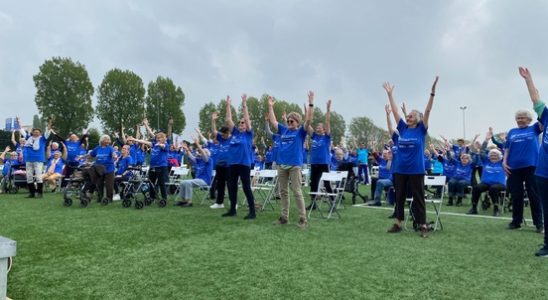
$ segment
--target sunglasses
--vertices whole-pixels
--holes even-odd
[[[245,121],[240,121],[239,124],[245,124]]]
[[[290,119],[286,122],[291,123],[298,123],[296,120]]]

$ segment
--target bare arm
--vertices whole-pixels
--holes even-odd
[[[60,141],[61,144],[63,148],[62,153],[62,159],[66,161],[68,155],[68,151],[66,146],[64,142],[62,141]]]
[[[213,112],[211,116],[211,128],[212,132],[215,137],[217,136],[217,131],[216,122],[218,118],[218,114],[217,112]]]
[[[265,132],[270,138],[273,134],[273,133],[270,127],[269,120],[269,114],[267,114],[269,113],[265,114]]]
[[[245,93],[241,96],[242,102],[243,116],[247,131],[248,131],[252,130],[252,126],[249,115],[247,105],[247,96]]]
[[[424,123],[425,128],[428,128],[429,123],[429,119],[433,104],[437,82],[438,82],[439,76],[437,76],[436,75],[435,80],[432,86],[431,92],[427,105],[425,109],[423,120],[423,125]]]
[[[143,121],[143,125],[144,125],[148,133],[151,137],[154,137],[154,133],[151,129],[149,125],[148,119],[146,117]]]
[[[332,103],[331,99],[329,99],[326,105],[325,125],[326,134],[329,135],[331,134],[330,122],[331,114],[331,103]]]
[[[530,72],[527,68],[521,67],[519,67],[519,72],[520,74],[525,80],[531,100],[532,100],[533,104],[537,104],[540,100],[540,97],[538,91],[535,86]]]
[[[387,124],[387,128],[391,139],[391,137],[395,131],[392,125],[390,117],[391,111],[390,105],[386,103],[385,108]]]
[[[151,146],[152,146],[152,143],[150,141],[138,139],[131,137],[130,138],[129,136],[128,141],[132,141],[146,145]]]
[[[278,122],[277,122],[273,107],[274,103],[272,96],[269,96],[268,101],[269,120],[271,125],[275,128],[278,128]]]
[[[306,116],[304,126],[305,129],[309,127],[311,123],[312,119],[313,110],[314,102],[314,93],[313,91],[309,91],[308,94],[308,104],[309,106],[306,112]]]
[[[226,102],[226,121],[230,132],[232,132],[232,131],[234,127],[234,123],[232,118],[231,105],[231,101],[230,96],[227,95]]]
[[[390,85],[390,83],[386,81],[383,85],[383,87],[387,93],[389,100],[390,106],[396,123],[399,123],[401,116],[400,116],[398,107],[393,97],[393,93],[394,85]]]
[[[13,130],[11,136],[11,141],[14,146],[15,147],[17,143],[16,139],[15,138],[15,130]]]
[[[167,135],[168,139],[172,140],[173,124],[173,119],[171,116],[168,121],[168,126]]]

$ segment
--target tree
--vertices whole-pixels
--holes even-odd
[[[35,102],[43,120],[47,119],[51,117],[54,121],[54,129],[62,136],[67,136],[70,132],[79,131],[87,127],[93,117],[92,97],[94,90],[84,65],[78,62],[74,62],[69,58],[55,57],[46,61],[39,67],[39,73],[33,76],[33,78],[36,88]]]
[[[331,121],[330,123],[332,140],[335,145],[340,145],[341,143],[342,137],[344,137],[346,129],[346,123],[343,117],[338,113],[332,110],[331,115]]]
[[[39,116],[35,114],[33,117],[33,121],[32,126],[34,128],[39,128],[44,132],[47,126],[46,127],[46,122],[43,121]]]
[[[351,142],[351,146],[354,147],[358,144],[365,143],[366,146],[372,143],[382,144],[389,139],[388,133],[387,131],[376,126],[369,118],[365,117],[357,117],[352,119],[349,128],[352,144]]]
[[[151,81],[148,85],[146,101],[146,115],[149,121],[150,126],[155,130],[167,131],[168,121],[171,117],[173,120],[173,132],[182,132],[186,125],[186,120],[182,108],[184,104],[185,96],[181,88],[176,86],[170,78],[166,78],[159,76],[155,81]]]
[[[211,116],[213,112],[217,111],[217,107],[214,103],[210,102],[206,104],[200,109],[199,116],[199,124],[198,126],[202,133],[207,137],[207,133],[211,131]],[[216,124],[218,128],[220,124]],[[222,116],[223,118],[224,120],[224,116]],[[218,117],[221,118],[221,116]]]
[[[106,74],[102,82],[98,88],[98,104],[96,108],[98,116],[103,126],[106,131],[120,131],[122,125],[126,128],[132,128],[141,123],[145,115],[145,106],[144,97],[145,91],[142,79],[130,70],[123,71],[118,69],[113,69]]]
[[[89,135],[88,140],[89,144],[87,148],[92,149],[99,145],[99,141],[101,134],[96,128],[90,128],[88,131],[88,135]]]

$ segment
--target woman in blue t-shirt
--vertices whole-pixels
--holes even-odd
[[[531,113],[525,110],[518,110],[515,115],[517,126],[509,131],[506,140],[504,150],[503,165],[508,176],[507,184],[512,198],[512,220],[508,225],[508,229],[520,229],[523,221],[524,195],[524,182],[529,200],[533,222],[536,227],[539,231],[543,229],[542,210],[538,197],[538,191],[535,179],[535,170],[539,153],[538,144],[538,137],[542,131],[538,122],[530,126],[533,119]]]
[[[400,117],[399,108],[393,97],[393,90],[394,86],[386,82],[383,86],[387,93],[394,118],[396,122],[399,134],[397,154],[398,158],[393,167],[393,176],[395,184],[396,198],[396,214],[395,223],[387,232],[394,233],[402,231],[402,222],[404,219],[404,207],[406,196],[406,187],[408,186],[413,196],[413,214],[414,220],[420,227],[421,237],[427,237],[428,229],[426,222],[426,213],[424,197],[424,177],[425,173],[423,152],[425,147],[425,137],[428,129],[429,119],[435,94],[435,89],[439,78],[436,76],[423,117],[421,113],[415,110],[411,111],[405,118],[405,121]]]
[[[462,199],[464,196],[464,192],[465,188],[471,184],[472,165],[471,164],[470,155],[463,152],[462,151],[459,160],[453,159],[455,160],[454,165],[456,166],[454,175],[448,182],[448,206],[452,206],[454,199],[455,195],[457,196],[456,205],[459,206],[462,204]]]
[[[111,138],[107,135],[102,135],[99,141],[99,145],[92,150],[88,155],[95,158],[95,165],[100,165],[104,167],[103,176],[98,178],[95,183],[98,188],[99,194],[99,199],[102,199],[103,191],[103,185],[106,189],[106,200],[101,202],[105,204],[113,201],[114,179],[114,173],[115,169],[114,165],[114,161],[117,157],[114,150],[113,146],[111,146]]]
[[[311,136],[310,141],[310,193],[317,193],[322,173],[329,172],[329,166],[331,162],[330,155],[331,140],[330,119],[331,100],[328,100],[326,107],[325,123],[317,123],[315,130],[310,125],[307,130],[309,135]],[[306,209],[315,209],[313,198],[316,195],[311,195],[311,203]],[[325,185],[329,193],[332,193],[330,185]]]
[[[26,137],[26,140],[23,146],[23,150],[26,167],[26,178],[29,191],[27,198],[42,198],[43,190],[43,186],[42,175],[45,161],[46,161],[45,153],[46,147],[46,141],[51,131],[51,121],[49,121],[45,136],[42,134],[42,130],[38,128],[33,128],[30,135]],[[25,132],[21,128],[21,136],[25,136]],[[37,184],[37,190],[35,189],[34,182],[35,180]],[[18,124],[22,124],[21,123],[17,117]]]
[[[305,128],[309,128],[312,117],[312,113],[314,108],[314,94],[311,90],[308,94],[308,107],[304,124],[300,125],[302,120],[300,114],[292,112],[287,115],[287,126],[278,123],[274,111],[274,101],[272,97],[269,97],[268,102],[269,119],[272,126],[274,126],[280,136],[280,144],[278,152],[277,170],[280,195],[282,206],[281,216],[273,223],[281,225],[287,224],[289,219],[289,194],[288,192],[290,184],[299,212],[299,221],[297,226],[302,229],[306,228],[308,224],[306,216],[306,212],[302,190],[302,175],[301,171],[303,163],[303,155],[304,143],[307,133]]]
[[[211,118],[211,126],[213,135],[217,141],[215,163],[215,176],[214,181],[216,193],[216,202],[209,207],[213,209],[219,209],[224,208],[225,187],[228,185],[229,173],[229,167],[231,132],[227,126],[222,126],[218,132],[216,123],[218,119],[218,113],[213,111]]]
[[[236,210],[238,187],[238,179],[240,179],[245,196],[248,204],[249,212],[243,219],[251,220],[256,218],[255,205],[254,197],[251,188],[250,172],[252,163],[251,159],[251,155],[253,139],[253,131],[247,107],[247,94],[242,94],[242,106],[243,118],[239,120],[237,127],[232,120],[231,105],[231,99],[227,95],[226,104],[226,121],[231,135],[229,151],[229,171],[228,188],[230,203],[230,210],[221,216],[226,217],[236,216]]]
[[[502,165],[502,153],[497,149],[491,149],[487,156],[483,155],[483,174],[480,183],[473,187],[472,194],[472,206],[467,213],[473,215],[478,214],[477,207],[481,193],[488,191],[490,197],[494,206],[493,215],[498,216],[500,215],[498,207],[499,205],[499,196],[501,192],[506,190],[506,178],[504,169]],[[486,151],[486,142],[484,145],[482,152]]]
[[[530,73],[527,68],[520,67],[519,69],[520,75],[524,78],[532,101],[534,106],[534,109],[538,116],[541,124],[543,125],[542,135],[542,139],[535,171],[536,181],[539,192],[540,200],[544,209],[543,211],[544,221],[544,246],[536,252],[535,255],[541,257],[548,257],[548,225],[546,221],[548,218],[548,143],[548,109],[543,101],[541,101],[538,91],[535,87]]]

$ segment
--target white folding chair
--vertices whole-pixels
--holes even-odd
[[[310,219],[314,206],[319,213],[321,218],[330,219],[335,212],[340,220],[341,216],[336,208],[341,202],[344,191],[344,186],[345,180],[348,175],[348,172],[323,172],[320,180],[319,187],[317,192],[310,192],[310,195],[313,195],[312,204],[307,216]],[[327,202],[329,206],[327,217],[324,217],[322,210],[322,202]],[[328,191],[327,186],[331,187],[331,192]]]
[[[441,229],[443,229],[443,225],[440,218],[441,209],[445,192],[445,186],[446,176],[432,176],[426,175],[424,181],[425,187],[431,187],[435,189],[438,187],[442,188],[440,197],[438,198],[429,197],[428,195],[425,195],[425,207],[429,203],[431,203],[434,209],[436,217],[433,230],[437,230],[439,224]],[[406,199],[409,203],[409,213],[405,220],[404,228],[405,226],[406,228],[409,217],[413,217],[412,214],[412,210],[413,198]]]
[[[274,211],[274,207],[272,203],[275,198],[278,179],[277,170],[258,170],[255,174],[253,179],[252,190],[255,195],[255,198],[258,199],[259,197],[263,199],[263,204],[261,209],[264,210],[268,204]]]

